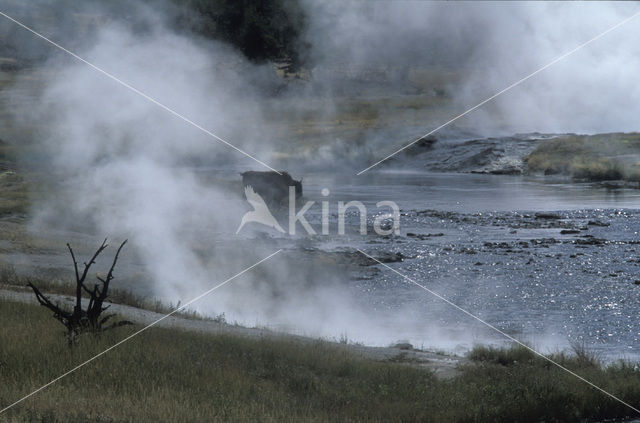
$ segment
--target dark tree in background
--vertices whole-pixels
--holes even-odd
[[[17,18],[28,25],[39,29],[59,43],[76,51],[93,44],[100,25],[114,21],[122,23],[141,33],[151,29],[157,22],[149,17],[145,7],[158,11],[178,33],[194,33],[206,39],[213,39],[228,43],[254,62],[287,62],[296,70],[304,60],[309,45],[302,40],[307,23],[306,12],[298,0],[140,0],[136,2],[128,0],[30,0],[10,2],[3,11]],[[22,67],[42,63],[52,51],[50,46],[37,37],[5,19],[0,19],[0,56],[19,60]],[[85,24],[78,23],[88,19],[92,21]]]
[[[305,44],[301,39],[306,23],[306,15],[298,0],[173,0],[178,6],[185,7],[195,13],[195,18],[189,23],[189,19],[183,14],[179,20],[181,25],[189,25],[193,31],[205,37],[227,42],[241,51],[246,57],[255,62],[276,61],[288,61],[295,68],[299,67],[304,58]]]

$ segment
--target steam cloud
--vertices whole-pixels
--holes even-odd
[[[376,2],[372,4],[357,2],[321,3],[309,1],[311,21],[308,37],[313,46],[313,56],[319,66],[340,63],[353,67],[378,65],[405,72],[413,68],[429,66],[462,73],[460,80],[444,88],[456,100],[458,112],[462,112],[622,21],[637,11],[636,5],[604,2],[582,4],[571,2],[550,3],[538,2],[513,3],[469,2]],[[632,131],[639,130],[637,120],[640,89],[634,80],[640,69],[640,48],[636,42],[640,29],[634,19],[518,86],[457,123],[482,131],[501,131],[580,132]],[[392,78],[387,85],[401,93],[402,83]],[[425,113],[424,120],[428,123],[429,115]],[[425,132],[433,128],[425,125]]]
[[[249,248],[232,236],[244,211],[236,171],[259,166],[90,68],[52,50],[51,69],[43,87],[32,87],[28,79],[18,83],[19,89],[37,94],[37,107],[16,110],[16,120],[47,122],[40,138],[49,153],[52,172],[64,181],[45,204],[36,204],[35,227],[76,227],[81,223],[100,236],[129,237],[144,268],[154,281],[152,294],[167,300],[188,300],[279,248],[275,243],[257,243]],[[305,1],[310,23],[306,36],[312,45],[312,81],[287,88],[278,103],[288,110],[322,98],[327,99],[316,112],[326,116],[338,115],[331,97],[355,94],[364,97],[412,89],[405,75],[413,68],[428,67],[451,69],[463,76],[443,87],[461,111],[473,105],[632,14],[636,7],[626,4],[482,4],[456,3],[352,2],[326,3]],[[265,116],[274,103],[265,93],[278,84],[270,66],[250,64],[227,46],[176,33],[167,28],[163,14],[141,6],[131,11],[144,25],[144,31],[116,21],[101,26],[95,38],[79,55],[268,163],[279,153],[304,149],[306,142],[278,129]],[[640,55],[639,27],[632,22],[554,66],[460,123],[477,131],[638,131]],[[276,321],[316,335],[337,336],[343,331],[364,340],[391,340],[396,333],[379,334],[381,322],[370,319],[344,295],[344,276],[310,266],[308,271],[300,271],[301,264],[278,258],[197,306],[204,312],[224,312],[234,321],[263,324]],[[349,78],[337,80],[331,69],[342,66],[348,70],[377,65],[392,70],[382,89],[380,85],[352,86]],[[357,149],[335,144],[325,152],[342,156],[347,149],[359,160],[368,160],[390,138],[368,131]],[[212,184],[191,164],[215,166],[221,179]],[[424,133],[431,129],[430,116],[425,116]],[[420,326],[406,321],[410,329]]]
[[[49,154],[49,170],[57,181],[54,192],[45,201],[35,205],[33,227],[38,231],[62,230],[92,232],[98,240],[107,233],[112,239],[129,238],[138,263],[120,263],[122,277],[137,264],[152,282],[150,286],[140,288],[126,283],[121,287],[173,302],[187,301],[279,249],[276,241],[245,240],[234,233],[246,208],[241,193],[238,171],[258,165],[81,62],[61,58],[54,52],[42,86],[32,86],[28,75],[17,85],[15,93],[29,93],[39,99],[34,108],[15,110],[15,120],[25,127],[34,122],[46,122],[38,139]],[[250,64],[226,46],[176,34],[163,24],[163,19],[151,10],[140,8],[137,20],[146,24],[142,32],[117,21],[101,27],[94,42],[79,54],[85,59],[243,149],[267,162],[274,147],[265,141],[272,137],[261,112],[262,89],[268,89],[275,76],[270,68]],[[197,310],[210,315],[224,312],[228,320],[251,325],[277,324],[302,333],[330,336],[353,332],[363,319],[339,284],[347,277],[314,263],[303,265],[295,258],[278,256],[194,305]]]

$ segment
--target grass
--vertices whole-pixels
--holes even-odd
[[[542,142],[524,159],[530,172],[541,172],[547,174],[560,174],[569,175],[576,179],[592,181],[619,180],[624,180],[632,182],[640,182],[640,133],[613,133],[587,136],[583,135],[574,135],[564,136]]]
[[[459,377],[441,381],[428,371],[399,362],[375,362],[354,356],[345,348],[322,342],[303,342],[279,339],[253,339],[224,335],[211,335],[154,327],[30,398],[1,416],[0,420],[61,422],[112,421],[423,421],[452,422],[499,421],[511,422],[594,421],[631,416],[632,411],[529,351],[518,347],[503,349],[476,347],[469,355],[470,363],[461,367]],[[73,349],[67,346],[62,327],[42,306],[0,301],[0,409],[18,399],[138,330],[140,326],[118,328],[99,337],[84,335]],[[529,170],[566,173],[578,178],[610,178],[620,171],[625,179],[640,181],[640,169],[619,154],[635,154],[640,146],[639,134],[617,134],[593,137],[565,137],[541,144],[528,158]],[[315,110],[298,114],[300,121],[293,128],[324,141],[326,124],[337,129],[373,128],[401,117],[409,123],[423,123],[424,116],[415,111],[447,111],[450,99],[426,95],[368,99],[341,99],[326,122],[317,123]],[[553,354],[553,359],[631,404],[640,405],[640,374],[627,362],[606,367],[582,349],[572,353]],[[28,211],[31,187],[24,174],[2,164],[14,163],[15,147],[0,142],[0,214],[19,214]],[[110,299],[115,302],[163,313],[176,308],[126,291],[111,290]],[[73,286],[66,280],[35,278],[34,283],[48,293],[73,294]],[[10,268],[0,270],[0,279],[14,289],[27,283]],[[19,232],[14,235],[27,250],[47,248]],[[434,76],[413,74],[413,78],[428,80]],[[182,317],[203,318],[190,312]]]
[[[499,348],[484,346],[477,346],[468,354],[468,358],[471,362],[480,363],[487,365],[497,365],[506,367],[520,365],[532,365],[540,367],[547,367],[553,364],[544,358],[525,347],[517,344],[509,348]],[[547,357],[559,364],[578,369],[587,368],[601,370],[603,365],[601,359],[596,355],[588,351],[584,345],[577,344],[572,346],[572,353],[570,354],[563,352],[552,354]]]
[[[27,421],[137,421],[414,421],[461,422],[484,421],[527,422],[532,421],[591,421],[629,416],[632,411],[526,350],[477,347],[470,354],[470,363],[462,367],[460,376],[449,380],[439,380],[430,372],[403,364],[365,360],[338,346],[319,341],[304,342],[280,339],[255,339],[187,332],[175,329],[151,328],[11,409],[3,418],[16,422]],[[123,327],[98,337],[85,334],[74,348],[68,348],[58,323],[40,306],[1,301],[0,306],[0,409],[135,331],[139,327]],[[640,404],[640,384],[637,372],[624,363],[605,368],[572,355],[554,355],[562,364],[632,404]]]
[[[18,291],[23,291],[32,292],[30,288],[25,288],[29,280],[45,294],[57,294],[75,297],[75,286],[74,282],[60,278],[47,278],[36,276],[24,276],[17,274],[14,267],[0,261],[0,289],[8,289]],[[156,298],[144,297],[127,290],[109,288],[108,302],[130,306],[151,311],[162,314],[168,314],[180,306],[180,304],[173,304],[164,302]],[[176,316],[194,320],[201,320],[214,321],[220,323],[226,323],[224,313],[214,316],[205,315],[190,309],[185,309],[173,314]]]
[[[0,216],[16,213],[26,213],[29,206],[29,187],[23,175],[15,171],[15,156],[14,147],[0,140]]]
[[[15,214],[27,214],[30,204],[29,192],[26,183],[20,175],[13,171],[0,171],[0,216],[3,216]]]
[[[15,215],[26,215],[30,207],[33,198],[42,195],[46,185],[46,175],[41,175],[18,164],[18,156],[28,156],[33,154],[34,147],[23,145],[19,146],[8,143],[0,139],[0,217]]]

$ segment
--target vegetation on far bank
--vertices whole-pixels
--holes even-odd
[[[608,134],[586,135],[568,135],[541,142],[531,153],[524,158],[529,172],[541,172],[547,175],[559,174],[568,175],[576,179],[592,181],[621,180],[632,182],[640,182],[640,133],[610,133]]]
[[[442,381],[426,370],[397,363],[366,360],[343,348],[321,341],[309,343],[285,339],[250,339],[227,335],[209,335],[173,329],[151,328],[139,336],[118,347],[9,410],[3,417],[11,421],[300,421],[427,421],[448,422],[479,421],[565,421],[592,421],[633,415],[631,410],[525,349],[497,349],[478,347],[470,353],[470,363],[462,367],[459,377]],[[84,335],[73,348],[68,348],[60,327],[43,307],[4,301],[0,305],[0,409],[11,403],[134,332],[140,327],[122,327],[98,336]],[[596,361],[559,353],[553,359],[631,404],[640,404],[639,373],[623,362],[603,369]]]

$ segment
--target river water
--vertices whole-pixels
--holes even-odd
[[[353,212],[347,215],[347,234],[326,236],[318,248],[335,251],[361,249],[374,256],[391,252],[403,254],[404,260],[388,263],[390,267],[443,297],[485,322],[547,353],[578,345],[609,359],[640,358],[640,190],[604,187],[533,177],[412,171],[372,170],[360,176],[320,172],[304,175],[305,200],[317,201],[306,217],[319,232],[321,218],[320,201],[329,201],[331,234],[337,230],[337,201],[359,200],[367,206],[369,234],[358,235],[359,216]],[[380,329],[419,346],[465,351],[476,343],[502,343],[507,339],[496,331],[383,266],[365,266],[348,289],[370,312]],[[375,214],[389,211],[376,208],[376,203],[387,200],[396,201],[402,212],[399,236],[381,237],[372,232],[371,222]],[[330,191],[328,196],[321,195],[324,188]]]

